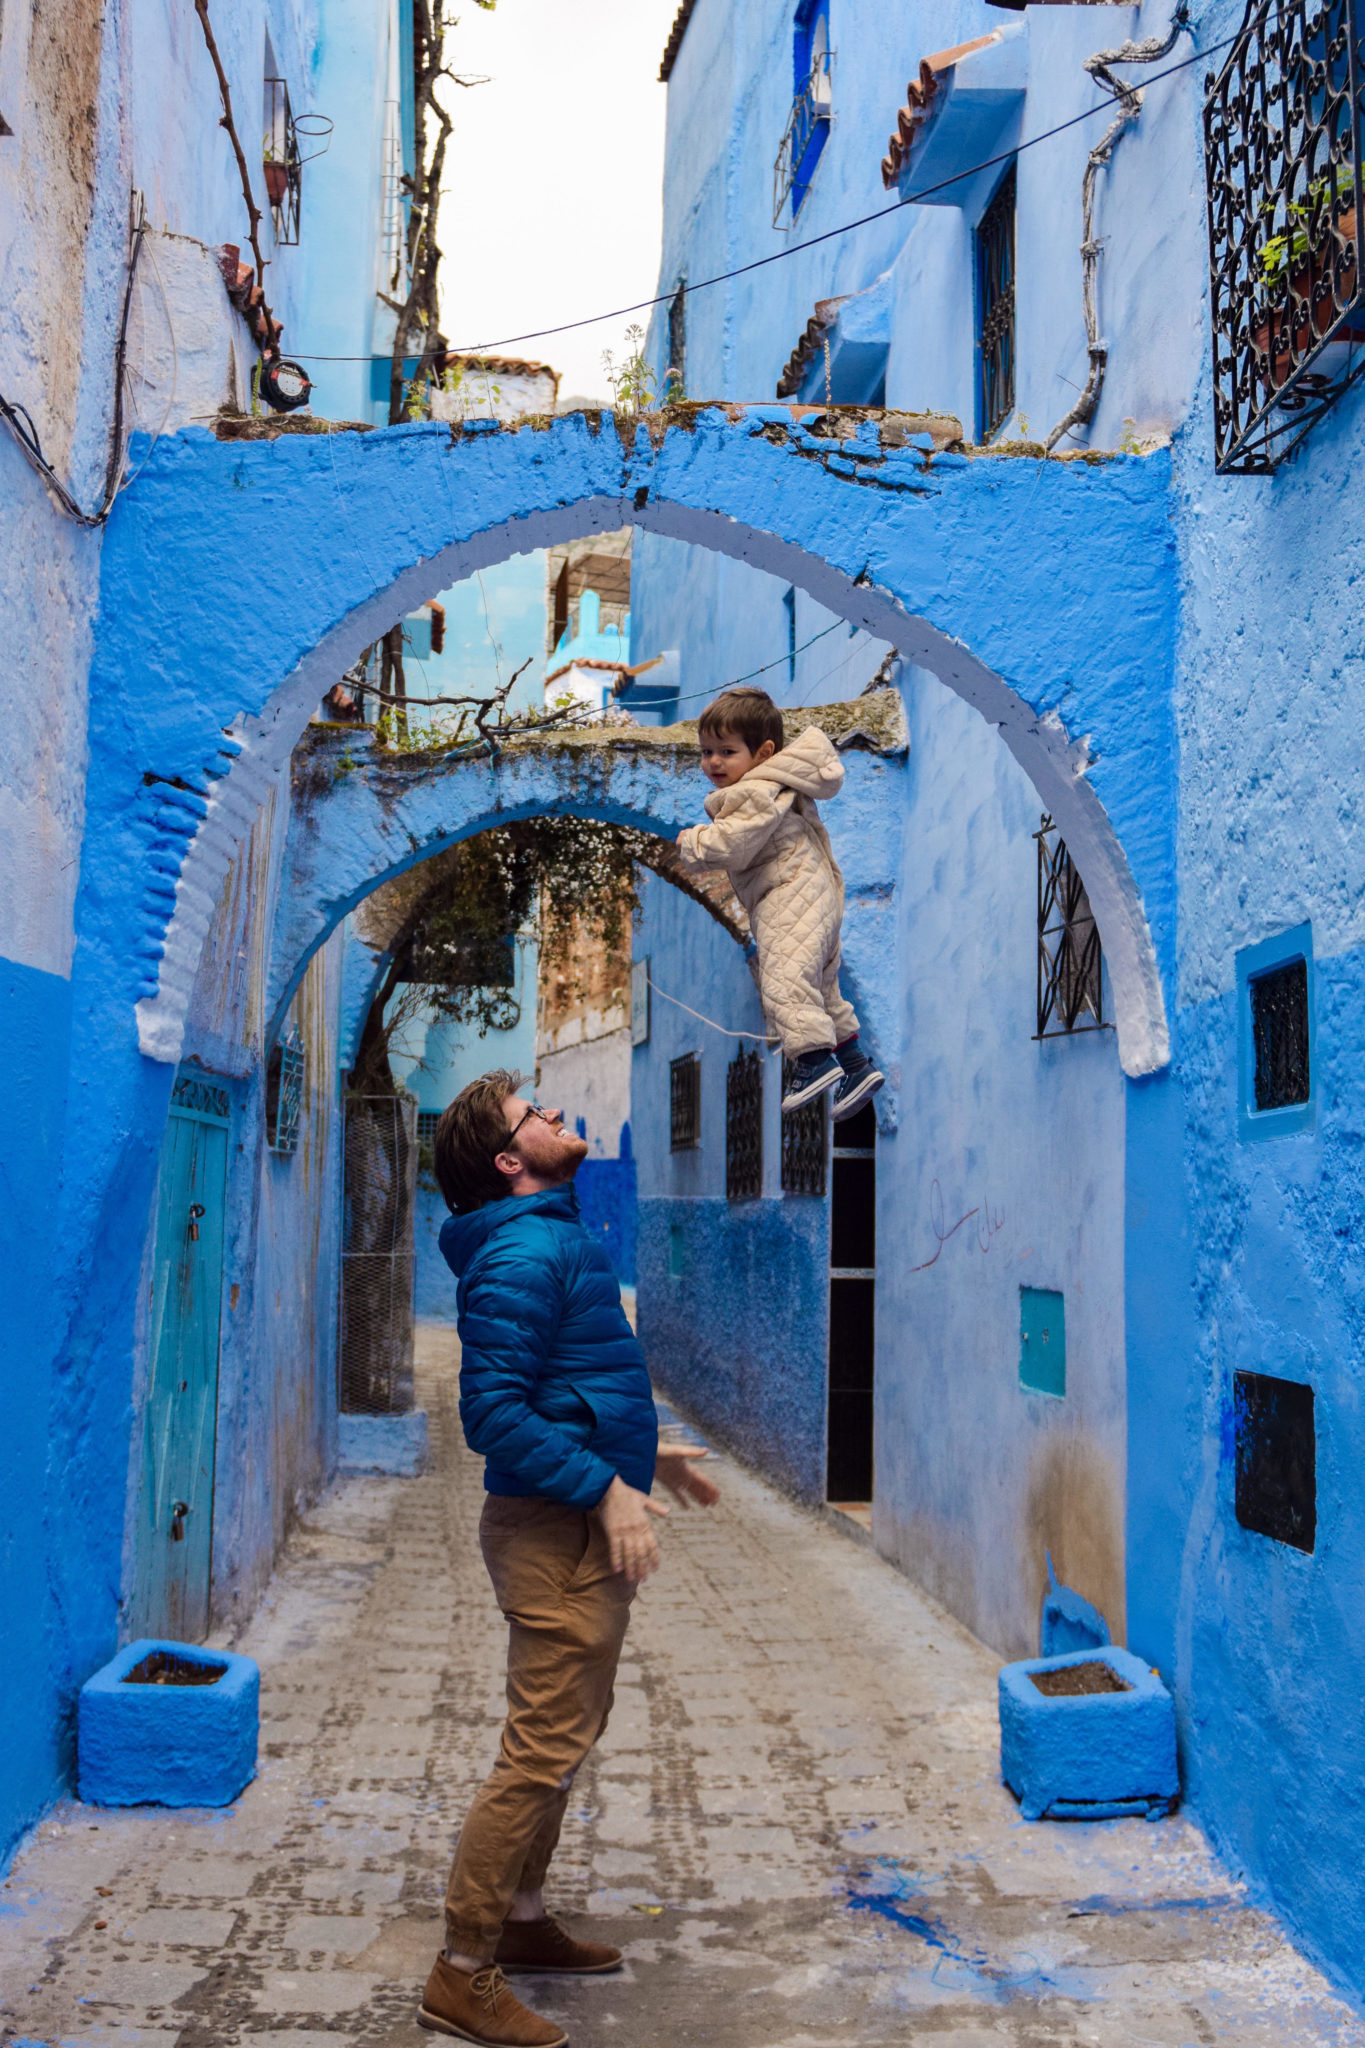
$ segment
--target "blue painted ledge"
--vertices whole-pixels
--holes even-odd
[[[428,1424],[425,1410],[415,1409],[392,1415],[341,1414],[338,1418],[338,1469],[343,1472],[369,1472],[404,1477],[418,1476],[426,1467],[428,1451]]]

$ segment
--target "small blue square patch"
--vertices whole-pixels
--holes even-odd
[[[1064,1297],[1062,1292],[1023,1286],[1020,1290],[1020,1332],[1021,1342],[1019,1376],[1021,1385],[1028,1389],[1061,1398],[1066,1393],[1066,1350]]]

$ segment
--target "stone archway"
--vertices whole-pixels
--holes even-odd
[[[281,863],[277,916],[265,981],[266,1038],[274,1038],[312,957],[342,919],[383,884],[462,840],[530,816],[565,815],[632,827],[668,845],[696,811],[695,735],[687,728],[603,728],[512,738],[496,758],[385,754],[352,728],[314,727],[296,791]],[[903,765],[907,740],[899,694],[883,688],[875,696],[795,714],[787,721],[793,731],[818,723],[845,753],[842,848],[847,896],[843,941],[844,975],[874,1043],[892,1068],[894,994],[875,967],[885,950],[883,861],[887,841],[876,825],[898,809],[891,781]],[[729,898],[732,918],[697,883],[665,875],[705,904],[737,940],[748,933],[742,910]],[[895,1087],[883,1107],[894,1122]]]
[[[492,423],[269,437],[243,444],[192,433],[163,446],[110,525],[92,696],[92,816],[86,879],[87,928],[105,971],[122,979],[102,1000],[137,1002],[140,1049],[157,1061],[175,1060],[204,937],[225,872],[320,697],[338,673],[406,607],[508,555],[626,522],[726,553],[791,581],[937,676],[994,725],[1058,823],[1084,872],[1111,970],[1122,1068],[1132,1077],[1159,1070],[1170,1058],[1161,973],[1173,950],[1171,664],[1174,572],[1167,524],[1165,456],[1046,459],[938,452],[910,415],[847,421],[789,406],[708,406],[637,422],[584,414],[501,429]]]

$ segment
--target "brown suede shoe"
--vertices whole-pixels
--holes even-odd
[[[549,1915],[538,1921],[507,1921],[495,1952],[495,1963],[510,1974],[530,1974],[586,1975],[612,1972],[622,1967],[622,1951],[609,1945],[576,1941]]]
[[[568,2037],[557,2025],[537,2015],[517,2001],[496,1964],[471,1974],[458,1970],[439,1954],[428,1980],[417,2016],[420,2026],[487,2048],[566,2048]]]

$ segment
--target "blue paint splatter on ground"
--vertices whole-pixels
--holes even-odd
[[[995,2005],[1005,2005],[1022,1998],[1059,1997],[1090,2003],[1097,1997],[1093,1986],[1076,1973],[1044,1965],[1029,1952],[1010,1963],[994,1962],[980,1946],[968,1952],[941,1920],[925,1912],[911,1910],[909,1902],[923,1899],[926,1883],[907,1874],[891,1858],[876,1858],[877,1889],[849,1889],[845,1901],[850,1910],[868,1913],[918,1938],[936,1957],[928,1981],[941,1985],[950,1980],[953,1969],[965,1974],[958,1987]],[[1018,1967],[1025,1960],[1029,1968]]]

